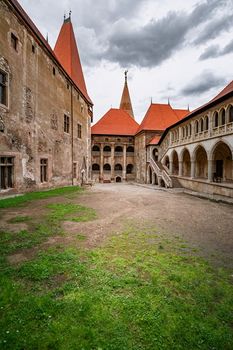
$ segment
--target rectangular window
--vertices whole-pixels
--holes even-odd
[[[0,71],[0,104],[7,105],[7,74],[2,71]]]
[[[77,176],[77,163],[73,163],[73,178],[76,178]]]
[[[14,162],[14,158],[12,157],[0,157],[0,190],[9,188],[13,188],[13,180]]]
[[[82,137],[82,125],[81,124],[77,124],[77,135],[80,140]]]
[[[40,162],[40,179],[41,183],[49,181],[48,180],[48,159],[41,159]]]
[[[70,120],[69,116],[65,115],[64,116],[64,132],[69,133],[70,131]]]
[[[12,32],[11,35],[11,44],[13,48],[17,51],[18,47],[18,39]]]

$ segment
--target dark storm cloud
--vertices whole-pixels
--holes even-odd
[[[128,26],[124,21],[120,22],[114,27],[112,29],[107,39],[108,43],[107,42],[108,47],[106,51],[102,53],[102,58],[112,62],[117,62],[123,67],[133,65],[143,67],[154,67],[171,57],[173,53],[184,45],[186,35],[194,28],[212,18],[213,15],[225,4],[225,0],[208,0],[203,3],[196,5],[193,11],[189,14],[182,12],[170,12],[164,18],[157,20],[153,20],[143,27],[134,30]]]
[[[214,39],[219,36],[222,32],[227,31],[233,26],[233,14],[229,14],[231,15],[225,16],[223,17],[210,23],[206,26],[202,32],[202,33],[194,42],[196,45],[204,43],[209,40],[212,39]]]
[[[216,87],[223,86],[226,82],[226,80],[222,77],[217,76],[215,75],[211,72],[207,71],[208,72],[203,72],[203,73],[188,84],[181,90],[181,94],[185,96],[192,96],[201,94],[207,92],[213,88],[218,88]]]
[[[212,45],[210,46],[200,55],[199,60],[204,60],[212,58],[216,58],[224,55],[229,54],[233,52],[233,39],[232,41],[222,49],[220,49],[219,45]]]

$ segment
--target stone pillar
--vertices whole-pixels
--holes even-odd
[[[124,144],[123,149],[123,181],[126,181],[126,165],[127,167],[126,160],[126,154],[127,146],[128,145]]]
[[[103,182],[103,169],[104,163],[103,165],[104,161],[103,150],[104,146],[101,142],[100,149],[100,182]]]
[[[182,176],[183,174],[183,162],[181,161],[179,161],[179,176]]]
[[[155,185],[155,173],[153,171],[152,176],[152,185]]]
[[[196,162],[192,160],[191,163],[191,178],[195,178],[195,168]]]
[[[208,160],[208,182],[212,182],[213,180],[213,160]]]
[[[115,165],[115,159],[114,155],[115,147],[115,143],[112,143],[111,146],[111,181],[114,182],[115,180],[115,175],[114,177],[115,173],[114,169]]]

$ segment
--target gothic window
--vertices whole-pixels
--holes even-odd
[[[64,116],[64,132],[69,133],[70,131],[70,120],[69,116],[65,115]]]
[[[128,164],[126,169],[126,173],[128,174],[132,174],[133,170],[133,165],[132,164]]]
[[[100,152],[100,150],[99,146],[95,145],[92,147],[92,151],[95,152]]]
[[[218,112],[215,112],[214,117],[214,126],[217,127],[218,127],[219,123],[218,116]]]
[[[41,183],[49,181],[48,180],[48,159],[41,159],[40,162],[40,179]]]
[[[110,164],[106,164],[103,166],[103,170],[106,171],[111,171],[111,167]]]
[[[195,124],[195,132],[197,135],[198,131],[198,121],[196,119]]]
[[[229,110],[229,123],[233,122],[233,106],[231,106]]]
[[[111,147],[109,146],[105,146],[103,150],[105,152],[111,152]]]
[[[5,72],[1,71],[0,72],[0,104],[7,105],[7,74]]]
[[[208,130],[209,128],[209,119],[207,115],[205,118],[205,130]]]
[[[93,164],[92,166],[92,170],[95,171],[99,171],[100,169],[100,168],[99,164]]]
[[[12,157],[0,157],[0,190],[9,188],[13,188],[13,181],[14,163],[14,158]]]
[[[200,131],[203,132],[204,128],[204,123],[202,118],[200,121]]]
[[[115,171],[122,171],[122,165],[120,164],[116,164],[115,167]]]
[[[128,146],[127,149],[127,153],[133,153],[134,151],[134,147],[132,146]]]
[[[120,152],[118,153],[123,152],[123,148],[120,146],[116,146],[115,148],[115,152],[117,153]]]
[[[78,123],[77,126],[77,135],[80,140],[82,137],[82,125]]]
[[[225,109],[222,109],[220,113],[221,113],[220,116],[220,121],[221,125],[224,125],[226,121],[225,113]]]

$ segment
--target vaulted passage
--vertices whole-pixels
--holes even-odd
[[[214,171],[213,181],[219,181],[232,182],[233,180],[233,166],[232,155],[231,151],[227,145],[222,142],[218,144],[213,153]]]
[[[189,151],[186,149],[183,154],[183,170],[182,175],[186,177],[190,177],[191,175],[191,164]]]
[[[173,161],[172,159],[173,165],[173,175],[178,175],[179,171],[179,166],[178,155],[176,151],[174,151],[173,154]]]
[[[208,165],[207,154],[204,148],[200,146],[196,151],[195,154],[195,177],[200,178],[207,179],[208,177]]]

